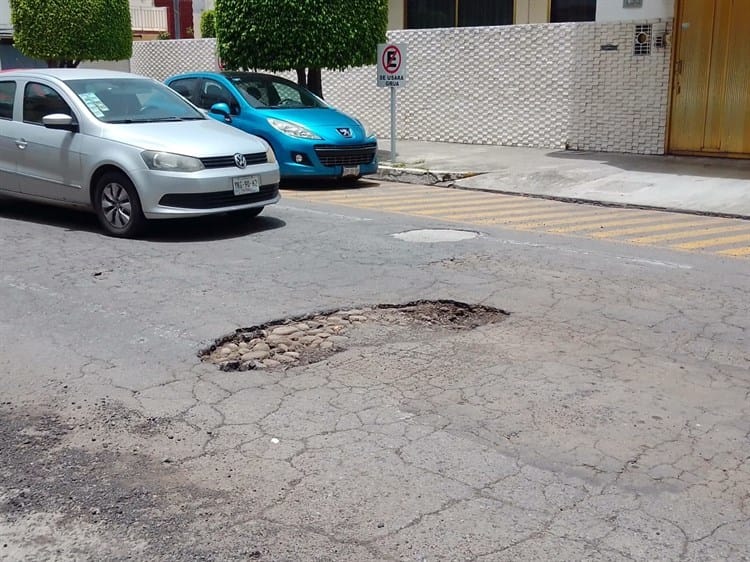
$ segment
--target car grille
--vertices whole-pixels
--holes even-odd
[[[369,144],[345,146],[321,145],[315,146],[315,152],[321,162],[324,166],[344,166],[364,164],[368,164],[372,162],[375,156],[378,146],[374,143]]]
[[[212,209],[242,205],[262,202],[273,199],[279,195],[279,184],[262,185],[258,193],[254,193],[236,196],[232,191],[226,191],[205,193],[185,194],[169,194],[165,195],[160,199],[159,204],[165,206],[190,209]]]
[[[228,156],[225,156],[202,158],[201,161],[206,169],[215,168],[236,167],[233,154]],[[245,159],[248,166],[256,164],[267,163],[267,154],[263,151],[262,153],[244,154]]]

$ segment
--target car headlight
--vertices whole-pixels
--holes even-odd
[[[322,138],[308,129],[298,124],[291,122],[272,118],[268,118],[268,123],[274,128],[282,133],[292,137],[299,138],[319,140]]]
[[[275,154],[273,150],[270,146],[268,146],[266,152],[267,162],[270,163],[275,163],[276,159]]]
[[[204,169],[204,166],[200,159],[192,157],[164,152],[154,151],[145,151],[140,154],[148,168],[152,170],[184,172],[195,172]]]

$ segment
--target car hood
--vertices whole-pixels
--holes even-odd
[[[262,140],[225,124],[211,119],[206,120],[117,124],[106,124],[102,126],[101,137],[147,150],[155,150],[202,158],[206,157],[265,152],[267,147]]]
[[[260,110],[261,114],[267,117],[271,117],[282,120],[290,121],[304,126],[310,129],[314,129],[317,127],[338,127],[359,128],[359,124],[357,120],[336,109],[330,108],[282,109],[269,108]]]

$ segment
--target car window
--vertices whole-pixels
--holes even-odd
[[[271,101],[271,97],[269,93],[269,82],[259,79],[254,79],[235,77],[231,77],[232,82],[245,100],[253,107],[262,107],[272,105]]]
[[[198,80],[197,78],[185,78],[179,79],[170,82],[169,87],[193,103],[197,105],[196,92],[196,88]]]
[[[270,75],[238,72],[225,74],[246,101],[254,108],[323,108],[328,107],[322,100],[314,95],[308,90],[288,80]]]
[[[16,88],[16,83],[13,81],[6,81],[4,82],[0,82],[0,118],[5,119],[13,119],[13,112]]]
[[[299,89],[297,90],[287,84],[279,83],[274,84],[279,100],[277,105],[304,105]]]
[[[71,80],[65,82],[81,100],[96,118],[107,123],[130,123],[205,119],[204,115],[189,104],[175,91],[163,84],[147,78],[115,78],[106,78]]]
[[[214,80],[206,79],[201,86],[199,99],[197,105],[204,109],[208,109],[216,103],[226,103],[234,114],[239,112],[239,104],[227,88]]]
[[[72,110],[56,90],[46,85],[34,82],[26,83],[24,91],[23,108],[23,118],[24,122],[38,124],[42,124],[42,118],[47,115],[52,114],[65,114],[73,116]]]

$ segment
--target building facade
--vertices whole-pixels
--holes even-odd
[[[750,21],[750,0],[390,0],[388,41],[406,45],[409,82],[398,93],[398,137],[409,139],[649,154],[680,154],[750,158]],[[361,117],[381,136],[389,134],[388,89],[376,87],[374,66],[324,73],[324,91],[329,102]],[[218,67],[215,40],[204,40],[200,43],[168,46],[152,45],[137,49],[131,64],[132,70],[160,78],[180,70]]]

